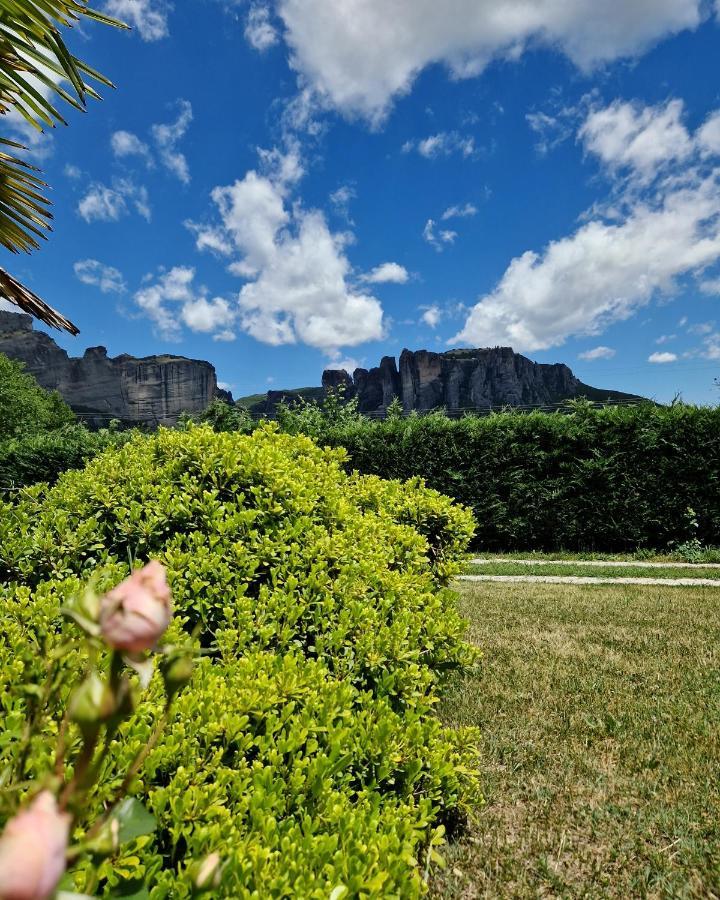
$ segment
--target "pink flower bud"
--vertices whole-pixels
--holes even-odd
[[[102,637],[111,648],[130,653],[138,653],[152,649],[167,629],[172,615],[170,591],[166,581],[164,566],[156,561],[152,561],[142,569],[137,571],[102,598],[99,618]]]
[[[28,808],[19,812],[7,825],[0,840],[0,900],[45,900],[52,895],[65,870],[66,864],[65,860],[71,820],[70,815],[59,811],[56,800],[51,792],[45,790],[35,798]]]

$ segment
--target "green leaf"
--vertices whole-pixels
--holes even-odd
[[[150,813],[140,801],[135,798],[125,798],[116,808],[110,817],[110,821],[117,821],[119,826],[118,840],[121,844],[142,836],[151,834],[156,830],[157,824],[155,817]]]

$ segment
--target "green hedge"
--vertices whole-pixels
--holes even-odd
[[[373,421],[354,416],[327,417],[288,413],[283,416],[284,427],[313,434],[321,443],[347,448],[350,468],[388,478],[423,477],[428,485],[460,501],[474,512],[477,523],[476,546],[496,551],[572,549],[606,551],[633,550],[646,547],[660,549],[698,537],[703,544],[720,545],[720,410],[679,404],[662,408],[650,403],[632,407],[596,409],[576,403],[573,413],[508,413],[452,420],[439,414]],[[696,512],[699,527],[696,531],[688,507]]]
[[[173,629],[195,630],[205,653],[161,743],[151,754],[134,788],[158,819],[158,832],[102,866],[99,893],[148,885],[152,898],[189,896],[188,863],[216,850],[228,861],[222,897],[417,897],[425,891],[424,872],[445,829],[457,827],[477,793],[475,737],[442,727],[432,713],[443,674],[473,662],[448,583],[457,570],[473,529],[471,514],[419,483],[403,485],[343,473],[343,451],[321,449],[304,437],[293,437],[267,425],[251,435],[215,434],[207,426],[131,439],[125,447],[107,451],[80,472],[66,473],[54,487],[30,487],[19,501],[0,505],[0,616],[5,639],[0,647],[0,706],[5,727],[0,749],[0,770],[17,749],[25,718],[28,684],[38,679],[57,642],[60,606],[94,573],[102,591],[127,574],[130,560],[159,559],[167,568],[177,610]],[[161,684],[153,684],[155,702],[125,728],[123,743],[113,743],[103,784],[88,803],[88,822],[110,794],[113,777],[146,741],[162,703]],[[57,720],[32,745],[31,769],[37,777],[51,764]],[[84,663],[73,650],[61,662],[75,671]]]
[[[72,424],[59,429],[24,435],[0,442],[0,490],[10,490],[41,482],[54,483],[62,473],[68,470],[81,468],[85,463],[108,447],[121,444],[130,438],[130,432],[112,432],[108,430],[92,432],[82,425]]]

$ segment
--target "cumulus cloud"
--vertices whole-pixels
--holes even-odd
[[[578,354],[578,358],[582,360],[591,361],[613,358],[616,354],[616,350],[606,346],[598,346],[582,353]]]
[[[79,213],[84,220],[89,223],[96,221],[108,222],[117,221],[130,213],[133,209],[147,221],[151,220],[151,210],[149,204],[148,193],[145,187],[137,185],[130,179],[114,179],[111,187],[99,182],[91,185],[80,201],[77,208]]]
[[[678,358],[675,353],[667,352],[654,352],[648,358],[648,362],[655,364],[666,364],[675,362]]]
[[[270,19],[270,11],[268,7],[263,5],[253,5],[248,14],[244,33],[247,40],[254,49],[263,52],[278,42],[279,36]]]
[[[369,283],[387,283],[404,284],[408,282],[410,276],[406,268],[394,262],[386,262],[376,267],[362,277],[362,280]]]
[[[693,142],[682,120],[684,103],[680,100],[672,100],[663,105],[650,106],[618,101],[605,108],[593,111],[586,120],[580,131],[580,136],[588,150],[596,155],[607,165],[611,167],[632,169],[646,177],[652,177],[663,164],[686,160],[694,151]]]
[[[193,267],[177,266],[155,277],[150,276],[148,283],[135,294],[134,299],[141,312],[153,321],[158,335],[167,340],[176,341],[181,337],[183,324],[194,332],[207,333],[217,332],[214,337],[219,340],[234,339],[234,334],[227,329],[235,320],[235,313],[226,299],[220,298],[208,299],[206,288],[195,286],[195,271]]]
[[[714,111],[707,119],[697,132],[697,140],[703,152],[716,155],[720,154],[720,111]]]
[[[560,345],[571,335],[598,334],[612,322],[626,319],[660,293],[673,293],[683,276],[701,276],[705,269],[720,261],[720,169],[701,151],[698,134],[690,135],[681,121],[682,106],[673,102],[657,107],[640,108],[634,105],[612,104],[605,112],[594,110],[580,132],[589,149],[600,157],[614,181],[614,204],[590,210],[586,222],[571,235],[553,242],[540,252],[529,250],[512,260],[496,287],[476,304],[455,340],[477,345],[510,344],[517,350],[538,350]]]
[[[159,40],[168,36],[167,5],[161,0],[107,0],[104,10],[107,14],[125,22],[136,29],[143,41],[150,42]]]
[[[301,342],[333,354],[340,348],[378,339],[384,335],[383,311],[378,299],[350,284],[352,270],[345,252],[350,235],[331,233],[323,213],[292,202],[292,188],[303,172],[296,148],[286,154],[271,153],[261,154],[262,171],[252,170],[231,185],[216,187],[211,194],[220,221],[206,226],[193,223],[198,247],[233,248],[233,256],[228,269],[246,281],[238,294],[239,324],[243,330],[261,342],[277,345]]]
[[[423,230],[423,238],[428,243],[438,252],[442,252],[445,246],[453,244],[458,235],[457,232],[447,229],[443,229],[436,231],[436,223],[434,219],[428,219]]]
[[[172,123],[153,125],[151,130],[154,141],[156,145],[161,163],[185,185],[190,182],[190,174],[186,157],[177,149],[177,145],[187,131],[193,119],[192,107],[189,101],[181,99],[176,102],[179,108],[178,118]]]
[[[560,50],[584,72],[613,59],[635,56],[668,35],[700,24],[704,0],[575,0],[568,2],[549,0],[522,3],[517,0],[403,0],[365,0],[351,4],[334,0],[278,0],[278,13],[283,20],[293,66],[324,102],[348,114],[359,114],[375,122],[382,118],[396,97],[408,92],[417,76],[429,65],[443,63],[455,79],[477,76],[495,57],[518,59],[528,46],[540,43]]]
[[[424,309],[424,311],[421,316],[421,321],[433,329],[435,329],[441,320],[442,316],[442,311],[437,305],[433,305]]]
[[[403,153],[408,153],[414,150],[427,159],[450,156],[454,154],[458,154],[465,158],[473,157],[476,153],[476,148],[474,138],[462,135],[455,131],[450,132],[441,132],[423,139],[407,141],[402,148]]]
[[[123,293],[127,290],[122,273],[116,268],[105,265],[94,259],[78,260],[74,265],[74,271],[76,276],[82,283],[98,287],[104,293]]]

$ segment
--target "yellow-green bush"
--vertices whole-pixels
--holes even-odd
[[[282,435],[270,425],[249,436],[216,434],[204,426],[138,438],[95,459],[84,471],[68,473],[53,488],[33,488],[17,503],[0,506],[0,619],[5,637],[0,652],[0,708],[7,729],[0,745],[0,769],[17,751],[29,694],[25,688],[39,678],[58,631],[58,608],[95,572],[102,590],[126,575],[130,560],[158,559],[167,567],[177,612],[176,628],[197,629],[205,654],[190,687],[180,696],[172,722],[136,783],[136,791],[158,818],[158,831],[120,859],[101,864],[101,891],[146,882],[153,897],[189,896],[188,862],[216,850],[227,860],[222,895],[236,897],[416,896],[424,891],[423,869],[443,826],[457,824],[474,786],[472,741],[441,728],[431,715],[440,673],[472,661],[447,584],[472,533],[471,515],[418,482],[406,485],[344,474],[342,451],[320,449],[307,438]],[[112,790],[112,777],[146,740],[161,703],[161,687],[155,684],[155,708],[130,723],[107,757],[107,776],[88,804],[89,821]],[[52,722],[31,747],[30,774],[41,774],[52,756]],[[83,662],[69,653],[62,665],[79,666]]]

